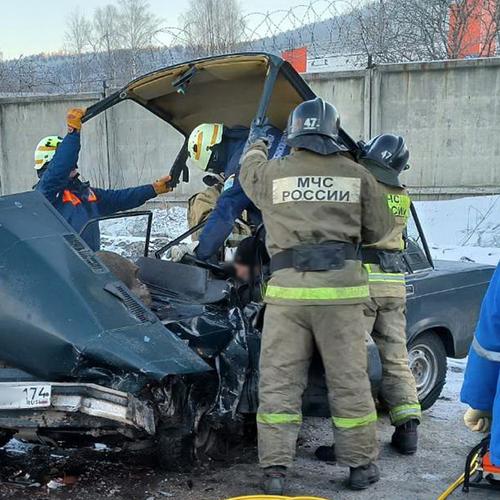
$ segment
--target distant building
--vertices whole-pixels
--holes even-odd
[[[327,54],[320,56],[308,56],[307,47],[300,48],[287,50],[281,53],[282,58],[287,61],[300,73],[314,73],[335,71],[350,70],[358,68],[366,67],[367,63],[367,58],[365,54]]]
[[[449,57],[462,59],[466,58],[483,57],[487,57],[496,55],[496,38],[497,30],[495,17],[496,7],[496,0],[455,0],[450,4],[449,17],[448,50]]]
[[[307,59],[307,73],[313,73],[337,71],[345,71],[367,67],[367,58],[366,54],[327,54],[323,56],[312,57]]]

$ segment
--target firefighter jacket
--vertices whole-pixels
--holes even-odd
[[[392,229],[394,223],[375,178],[365,169],[343,154],[324,156],[304,150],[298,150],[283,158],[268,160],[266,143],[257,140],[243,156],[240,178],[243,189],[262,213],[267,233],[266,245],[271,258],[281,252],[305,245],[318,245],[330,242],[344,242],[357,248],[363,244],[373,244],[385,238]],[[324,271],[299,271],[295,268],[286,268],[274,272],[267,287],[265,299],[267,303],[280,304],[293,302],[306,305],[363,303],[368,300],[369,296],[367,273],[359,259],[347,259],[341,268]]]
[[[394,187],[379,183],[387,204],[388,210],[394,218],[394,228],[386,238],[378,243],[365,247],[381,251],[387,251],[389,255],[403,251],[405,247],[403,235],[405,231],[410,212],[411,200],[405,188]],[[405,279],[405,275],[402,269],[398,270],[384,271],[379,264],[373,263],[365,263],[365,267],[368,272],[371,297],[384,297],[405,298],[406,294]]]

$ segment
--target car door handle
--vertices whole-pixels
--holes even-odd
[[[414,285],[410,284],[407,284],[406,287],[406,296],[409,296],[414,295],[415,291],[414,289]]]

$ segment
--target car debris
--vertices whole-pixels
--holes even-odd
[[[159,465],[172,470],[192,466],[196,459],[218,460],[229,449],[255,439],[255,415],[257,408],[258,367],[263,304],[245,301],[238,286],[222,266],[168,262],[146,254],[136,261],[138,279],[146,285],[152,302],[149,306],[107,267],[39,193],[31,192],[0,197],[0,361],[0,447],[20,432],[24,440],[56,446],[77,446],[98,442],[114,448],[137,443],[156,448]],[[290,108],[315,94],[287,62],[269,54],[243,54],[208,58],[160,70],[133,81],[119,92],[88,108],[87,120],[126,99],[137,101],[186,135],[201,120],[250,125],[258,109],[258,119],[268,118],[283,130]],[[434,339],[446,364],[446,354],[461,355],[470,342],[465,329],[471,324],[492,271],[491,267],[459,263],[434,269],[427,251],[413,242],[408,250],[409,341],[422,340],[421,332],[449,327],[450,337]],[[474,284],[467,289],[473,298],[464,315],[454,307],[447,313],[439,300],[430,305],[431,318],[420,302],[412,309],[422,296],[440,292],[451,279],[457,289],[463,281]],[[304,401],[304,415],[329,416],[322,365],[314,360]],[[213,102],[209,95],[220,82],[231,88],[226,108],[219,110],[207,104],[201,112],[197,103],[202,96],[205,103]],[[382,372],[375,344],[367,339],[371,382],[375,393]],[[422,376],[422,385],[429,378],[426,354],[430,346],[416,343],[414,362]],[[172,174],[176,183],[187,175],[181,151]],[[426,388],[429,405],[439,396],[444,379]],[[189,83],[184,97],[177,93],[176,86],[183,75]],[[445,314],[456,316],[444,327],[437,320]],[[173,112],[180,97],[184,106],[182,114]],[[450,332],[455,328],[466,333],[458,337]],[[438,375],[444,376],[446,370],[439,366]],[[240,95],[249,97],[243,107]],[[245,92],[234,91],[244,85]]]
[[[54,490],[62,488],[66,485],[61,477],[56,479],[53,479],[48,482],[46,486],[47,486],[48,490]]]

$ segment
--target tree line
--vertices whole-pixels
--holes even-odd
[[[0,64],[0,93],[70,93],[102,90],[106,86],[116,88],[140,74],[178,62],[206,55],[249,50],[264,50],[278,54],[285,50],[305,46],[311,56],[351,54],[353,66],[364,66],[368,64],[453,59],[464,57],[472,52],[476,57],[495,55],[498,39],[499,11],[495,0],[314,0],[307,4],[280,11],[261,13],[244,13],[238,0],[190,0],[185,12],[176,20],[162,19],[153,12],[147,0],[116,0],[95,10],[91,16],[85,16],[77,9],[70,14],[64,36],[64,51],[58,54],[21,57]],[[481,43],[471,35],[470,25],[473,21],[478,27],[477,32],[481,34]]]

